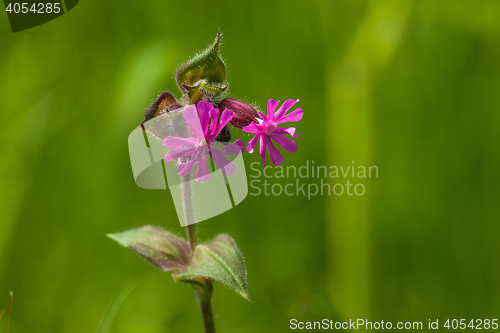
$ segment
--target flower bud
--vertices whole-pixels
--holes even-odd
[[[177,101],[173,94],[169,92],[163,92],[156,100],[146,111],[144,115],[144,119],[140,125],[144,130],[144,123],[153,118],[158,116],[162,114],[182,107],[183,105]]]
[[[190,86],[194,86],[201,80],[205,80],[208,85],[222,87],[226,85],[226,71],[224,63],[220,57],[219,52],[221,41],[221,34],[219,30],[215,42],[203,52],[190,60],[179,68],[176,74],[176,80],[180,89],[184,92],[186,92],[184,85]]]
[[[261,118],[255,109],[250,105],[241,101],[229,98],[224,98],[218,105],[219,110],[223,111],[228,110],[232,111],[233,117],[230,123],[234,126],[240,128],[249,125],[252,121],[257,123],[257,119]]]

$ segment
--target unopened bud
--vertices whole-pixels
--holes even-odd
[[[229,98],[225,98],[218,105],[219,110],[223,111],[228,110],[232,111],[233,117],[230,123],[234,126],[240,128],[249,125],[252,121],[257,123],[257,119],[260,119],[260,117],[256,110],[250,105],[241,101]]]

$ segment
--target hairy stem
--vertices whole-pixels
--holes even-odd
[[[193,195],[190,175],[182,176],[182,194],[185,220],[187,227],[187,233],[191,250],[192,257],[198,242],[194,216]],[[213,285],[211,279],[203,278],[202,282],[203,288],[193,286],[198,299],[203,317],[205,330],[206,333],[216,333],[211,302],[212,304]]]
[[[192,224],[187,226],[187,232],[190,244],[191,250],[193,253],[197,245],[197,233],[196,228],[194,224]]]
[[[197,245],[197,237],[194,215],[193,198],[192,191],[191,178],[190,174],[182,177],[182,186],[183,204],[184,210],[185,220],[187,227],[187,233],[189,242],[192,254]]]
[[[212,309],[212,303],[213,285],[211,280],[207,279],[204,282],[205,287],[200,291],[199,289],[195,289],[198,299],[203,317],[205,330],[206,333],[216,333],[214,319]]]

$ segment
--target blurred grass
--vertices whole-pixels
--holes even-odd
[[[128,285],[122,290],[110,304],[107,309],[102,318],[97,329],[96,333],[108,333],[110,332],[117,315],[120,309],[133,290],[136,288],[136,285]]]
[[[378,165],[380,178],[367,181],[364,197],[280,197],[250,196],[233,210],[198,226],[202,240],[223,232],[231,234],[246,257],[251,305],[216,283],[214,298],[217,329],[221,332],[288,332],[289,320],[354,319],[421,321],[436,318],[494,318],[500,310],[499,216],[500,116],[500,3],[496,1],[401,1],[229,2],[130,2],[126,4],[87,0],[56,21],[12,35],[5,14],[0,19],[0,290],[16,292],[16,305],[12,315],[12,332],[95,332],[109,303],[127,281],[139,281],[137,289],[123,304],[110,332],[201,332],[201,317],[190,287],[178,284],[133,253],[115,245],[104,234],[156,223],[182,235],[168,191],[146,191],[135,186],[128,159],[127,136],[142,119],[142,112],[161,90],[171,90],[179,97],[174,78],[175,68],[212,41],[219,27],[224,35],[222,54],[228,67],[229,96],[256,103],[264,110],[268,99],[298,98],[306,116],[297,126],[299,151],[285,155],[285,165],[302,166],[308,159],[318,165]],[[260,157],[246,154],[247,166]],[[249,136],[236,132],[234,136],[248,141]]]

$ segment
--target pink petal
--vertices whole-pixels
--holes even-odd
[[[234,142],[234,145],[237,145],[240,149],[240,153],[243,153],[244,151],[244,144],[242,140],[238,139]],[[228,154],[231,154],[229,151]]]
[[[219,116],[219,109],[212,109],[210,112],[211,121],[210,125],[210,129],[208,132],[207,139],[211,139],[209,140],[212,141],[216,138],[215,132],[217,131]]]
[[[295,134],[295,132],[296,128],[292,127],[285,127],[281,128],[278,128],[273,132],[277,134],[282,134],[282,135],[286,134],[290,134],[293,138],[298,138],[299,136]]]
[[[280,165],[283,161],[283,157],[280,152],[276,149],[269,138],[267,140],[267,144],[266,144],[268,151],[269,149],[269,154],[274,165],[276,166]]]
[[[271,140],[272,139],[286,151],[289,153],[293,153],[297,150],[297,146],[295,142],[287,138],[280,134],[273,133],[271,136]]]
[[[209,113],[212,108],[213,110],[213,105],[210,103],[205,101],[201,101],[197,103],[197,105],[198,113],[202,129],[205,134],[208,132],[209,118]]]
[[[253,153],[254,149],[255,146],[257,141],[261,136],[263,132],[259,132],[261,133],[257,133],[255,137],[249,141],[246,148],[249,153]]]
[[[223,154],[237,155],[238,154],[242,153],[244,150],[244,146],[243,142],[239,139],[237,139],[234,143],[224,146],[222,150]]]
[[[257,111],[257,112],[262,119],[262,122],[265,123],[267,121],[268,117],[261,112],[259,111]]]
[[[191,128],[194,135],[201,140],[204,140],[205,138],[198,115],[198,112],[195,106],[189,106],[184,110],[183,115],[186,121]]]
[[[272,116],[276,108],[280,101],[276,101],[272,99],[269,99],[268,104],[267,111],[267,116],[270,117]]]
[[[185,176],[191,172],[191,171],[196,164],[197,163],[197,159],[195,158],[189,160],[184,164],[179,165],[178,168],[177,173],[182,176]]]
[[[263,134],[261,139],[260,142],[260,154],[263,161],[263,164],[265,168],[266,166],[266,150],[267,140],[269,140],[268,136],[265,134]]]
[[[164,159],[167,163],[173,160],[174,159],[185,156],[192,155],[196,153],[196,149],[194,148],[185,148],[183,149],[176,149],[168,151],[165,156]]]
[[[197,169],[195,173],[195,179],[197,182],[204,183],[208,181],[209,179],[209,173],[206,165],[207,157],[208,156],[204,155],[198,158],[198,162]]]
[[[198,148],[198,154],[201,155],[205,155],[209,154],[209,149],[207,145],[204,145]]]
[[[186,147],[195,148],[199,142],[200,141],[194,138],[183,138],[179,137],[167,136],[164,140],[162,144],[167,147],[171,147],[175,148],[180,147]]]
[[[296,101],[291,99],[287,99],[289,100],[286,100],[275,114],[274,113],[273,119],[275,122],[279,121],[282,116],[292,108],[294,104],[298,102],[298,100]]]
[[[280,124],[286,122],[296,122],[301,120],[304,113],[302,109],[301,108],[297,108],[296,110],[276,121],[274,121],[278,124]]]
[[[233,113],[229,110],[224,110],[222,113],[216,132],[214,135],[214,138],[218,135],[223,128],[233,117]]]
[[[230,175],[234,174],[236,170],[236,166],[232,163],[225,157],[224,156],[222,151],[218,149],[211,149],[212,157],[215,163],[225,174]]]
[[[246,126],[241,129],[245,132],[252,133],[257,133],[261,131],[262,131],[263,126],[261,125],[257,125],[257,124],[252,122],[247,126]]]

